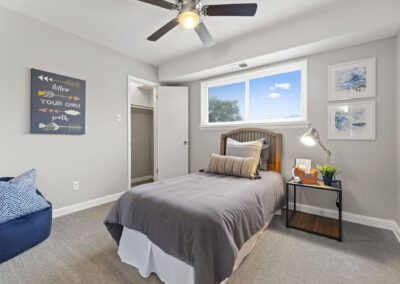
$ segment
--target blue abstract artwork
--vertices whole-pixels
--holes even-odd
[[[344,131],[342,132],[348,131],[365,128],[367,127],[366,116],[366,110],[364,109],[356,109],[346,112],[341,110],[337,110],[335,113],[335,128],[339,131]]]
[[[367,87],[367,69],[364,65],[363,67],[358,67],[343,69],[336,71],[336,79],[335,86],[337,92],[343,91],[347,91],[364,92]]]
[[[339,140],[376,140],[376,105],[374,100],[369,101],[328,104],[328,139]]]

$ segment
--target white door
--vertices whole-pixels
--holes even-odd
[[[155,171],[156,181],[188,174],[188,163],[189,155],[188,150],[189,146],[188,135],[188,87],[178,87],[160,86],[155,89],[156,95],[155,130],[156,158],[155,165],[157,165]]]

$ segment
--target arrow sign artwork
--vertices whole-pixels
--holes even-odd
[[[76,135],[81,135],[85,134],[85,103],[86,81],[31,68],[31,133],[40,134],[53,134]]]

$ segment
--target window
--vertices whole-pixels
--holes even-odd
[[[210,87],[208,90],[208,120],[210,123],[221,122],[230,122],[243,121],[245,117],[245,102],[246,86],[245,82],[240,82],[238,83],[228,84],[220,86]]]
[[[240,125],[247,124],[289,123],[302,122],[306,122],[307,118],[307,100],[306,95],[307,85],[307,65],[306,61],[251,72],[212,81],[202,82],[202,126]]]

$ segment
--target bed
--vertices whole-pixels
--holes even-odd
[[[106,227],[119,246],[118,253],[122,261],[138,268],[143,277],[148,277],[152,272],[156,273],[163,282],[170,284],[205,284],[224,283],[255,245],[259,237],[272,220],[274,213],[282,207],[284,197],[283,180],[280,174],[281,168],[282,135],[261,129],[240,129],[221,135],[221,154],[225,155],[227,138],[231,138],[241,142],[257,140],[263,138],[271,144],[267,167],[269,171],[260,171],[260,179],[250,180],[250,179],[199,172],[150,184],[141,185],[124,193],[111,210],[105,220]]]

